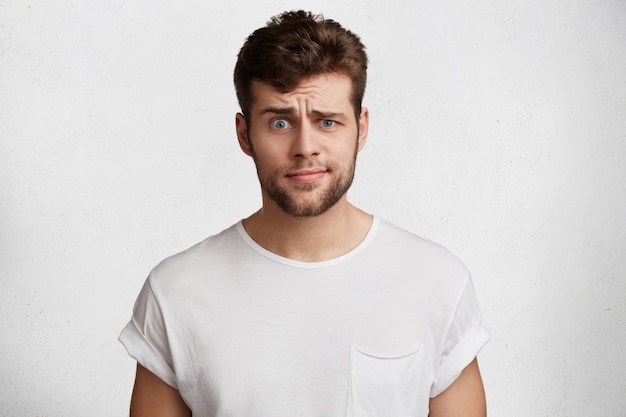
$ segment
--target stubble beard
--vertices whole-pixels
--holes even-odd
[[[309,184],[302,184],[284,183],[288,173],[295,170],[319,167],[309,160],[305,160],[295,166],[288,169],[279,169],[265,174],[261,172],[254,151],[252,156],[255,162],[260,185],[265,194],[283,211],[287,214],[296,217],[313,217],[318,216],[326,212],[331,208],[345,195],[352,184],[354,177],[356,162],[357,150],[355,146],[355,151],[352,159],[349,164],[345,166],[332,162],[324,164],[323,168],[326,169],[327,175],[332,175],[332,181],[323,191],[321,185],[313,183]]]

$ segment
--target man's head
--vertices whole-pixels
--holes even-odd
[[[352,93],[350,99],[354,109],[355,116],[358,120],[366,84],[367,58],[364,47],[358,36],[345,29],[335,21],[303,11],[294,11],[281,14],[272,18],[266,26],[257,30],[249,36],[240,51],[234,73],[234,81],[237,95],[242,112],[248,123],[250,108],[254,100],[253,81],[260,81],[269,85],[282,92],[288,92],[292,90],[305,79],[325,74],[346,75],[352,80]]]

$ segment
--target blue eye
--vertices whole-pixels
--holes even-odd
[[[321,121],[321,126],[325,128],[330,128],[334,127],[336,123],[335,121],[326,119]]]
[[[286,129],[291,126],[290,125],[288,121],[284,119],[276,119],[271,122],[271,124],[274,128],[278,130],[282,130]]]

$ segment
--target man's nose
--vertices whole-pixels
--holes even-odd
[[[315,131],[314,127],[306,121],[305,123],[301,123],[294,133],[294,137],[292,145],[292,153],[294,157],[301,158],[308,158],[312,156],[316,156],[320,153],[318,136]]]

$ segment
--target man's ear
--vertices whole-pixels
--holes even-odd
[[[236,131],[240,147],[245,154],[249,156],[252,156],[251,146],[250,146],[247,126],[245,118],[242,113],[236,113]]]
[[[359,126],[358,149],[359,153],[366,142],[368,134],[369,122],[369,112],[367,108],[362,108],[358,122]]]

